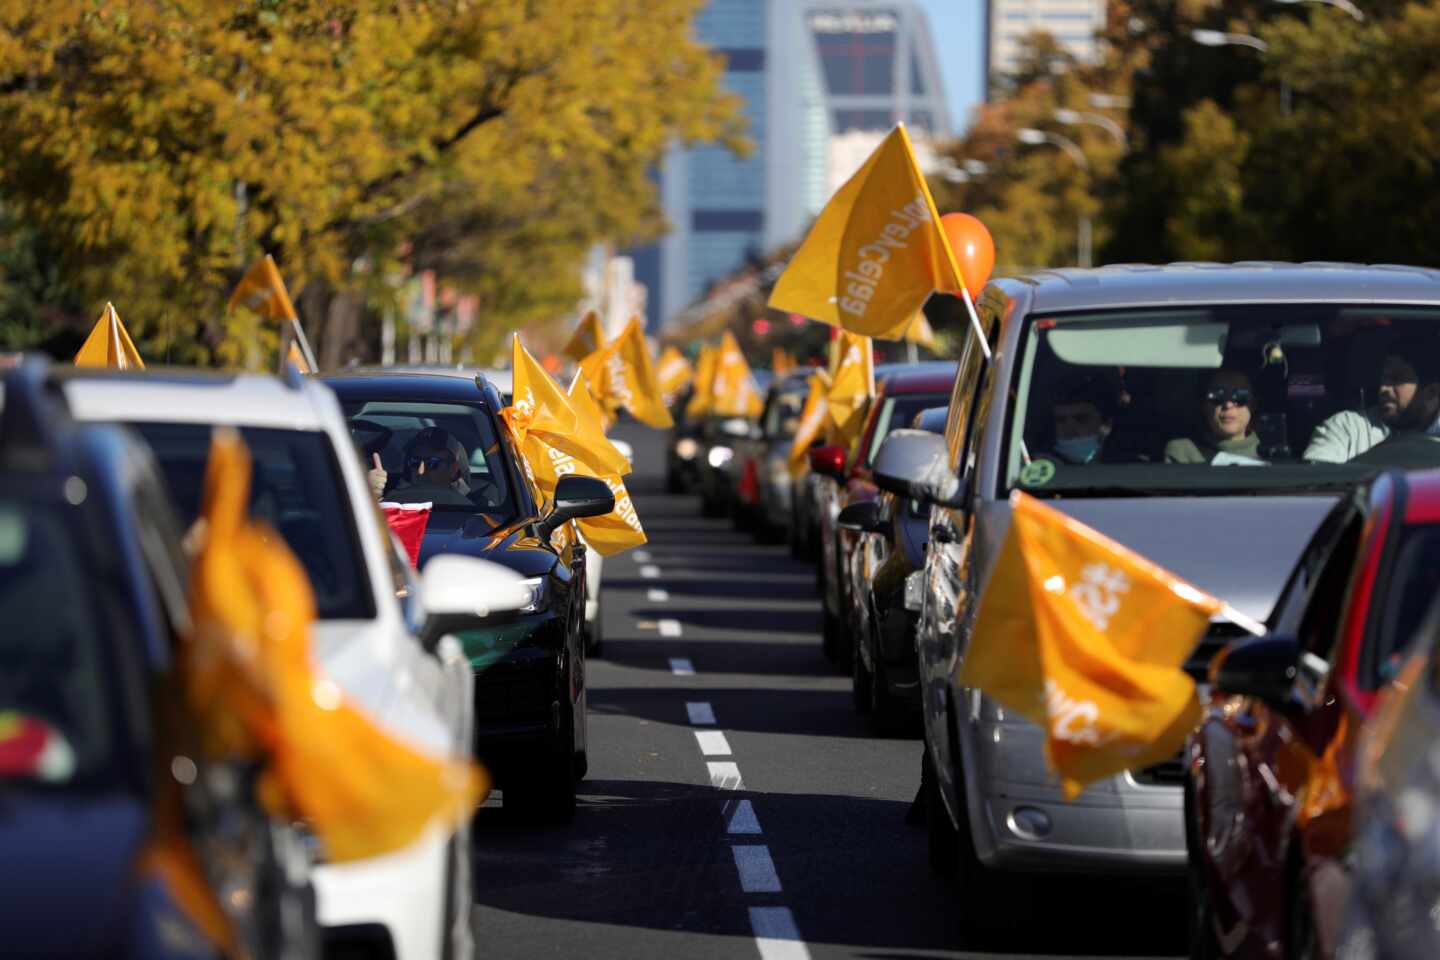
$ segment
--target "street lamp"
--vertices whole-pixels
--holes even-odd
[[[1308,0],[1308,2],[1318,2],[1338,8],[1359,22],[1365,22],[1365,14],[1350,0]],[[1301,2],[1307,2],[1307,0],[1274,0],[1274,2],[1290,4],[1297,4]]]
[[[1100,127],[1105,130],[1123,146],[1127,145],[1127,137],[1120,125],[1110,118],[1100,114],[1085,112],[1067,108],[1060,108],[1055,111],[1054,119],[1061,124],[1070,125],[1088,124]]]
[[[1033,146],[1047,144],[1055,146],[1065,152],[1085,173],[1088,179],[1090,171],[1088,162],[1081,148],[1071,140],[1063,136],[1034,128],[1022,128],[1016,132],[1019,143]],[[1077,229],[1077,265],[1083,268],[1091,267],[1092,226],[1089,214],[1081,213]]]

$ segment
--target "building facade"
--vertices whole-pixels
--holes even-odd
[[[989,0],[986,76],[1015,72],[1021,48],[1020,42],[1026,35],[1038,31],[1048,33],[1081,62],[1094,62],[1097,58],[1096,33],[1105,26],[1106,6],[1105,0]]]
[[[652,330],[680,312],[716,281],[765,251],[798,239],[829,197],[835,181],[853,173],[853,134],[880,135],[902,121],[918,139],[950,132],[939,65],[923,12],[912,0],[710,0],[695,21],[697,37],[726,59],[725,87],[742,97],[753,149],[743,160],[718,147],[670,150],[658,174],[660,199],[672,230],[655,247],[633,251],[636,278],[649,288],[648,317]]]

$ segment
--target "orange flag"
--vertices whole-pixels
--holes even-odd
[[[556,475],[553,460],[561,456],[589,465],[595,476],[629,474],[630,462],[605,436],[599,424],[591,425],[580,420],[567,395],[523,346],[517,334],[513,339],[512,360],[512,404],[499,412],[510,427],[516,443],[539,482],[547,475]],[[546,488],[542,482],[542,490],[547,497],[553,495],[553,482]],[[528,442],[533,438],[544,443],[544,449]]]
[[[747,361],[734,336],[727,330],[723,335],[717,356],[714,377],[711,389],[711,410],[715,415],[737,417],[758,417],[763,407],[763,400]]]
[[[314,372],[317,368],[313,352],[305,335],[298,315],[273,257],[268,254],[252,264],[234,290],[228,302],[227,309],[232,310],[239,304],[268,319],[290,324],[292,343],[287,353],[287,362],[292,362],[296,343],[304,365],[295,364],[301,372]]]
[[[686,408],[686,416],[691,419],[697,419],[710,415],[712,411],[713,390],[717,366],[718,353],[714,347],[707,345],[702,347],[697,362],[692,393]]]
[[[872,340],[868,337],[842,330],[836,341],[838,345],[834,372],[827,396],[827,410],[832,434],[841,445],[848,447],[858,441],[867,415],[869,402],[875,395]]]
[[[1201,715],[1193,680],[1181,668],[1215,615],[1230,608],[1137,554],[1062,513],[1018,491],[1011,496],[1012,523],[982,600],[959,682],[979,689],[1047,731],[1046,758],[1061,778],[1066,797],[1072,799],[1089,783],[1174,756]]]
[[[808,467],[806,455],[811,446],[821,435],[828,417],[828,398],[829,374],[818,370],[808,378],[808,392],[788,457],[788,467],[791,475],[797,477],[805,472]]]
[[[632,500],[620,475],[599,473],[577,461],[573,472],[598,477],[609,486],[615,499],[615,509],[607,514],[575,521],[586,542],[604,556],[611,556],[627,549],[645,544],[647,539]],[[568,391],[568,395],[579,419],[581,433],[593,436],[597,432],[601,432],[601,412],[592,395],[583,371],[577,373]]]
[[[639,316],[631,319],[618,338],[580,363],[595,395],[611,416],[619,409],[627,409],[640,422],[657,429],[669,429],[674,424],[663,398],[644,336]]]
[[[310,631],[316,612],[307,573],[278,534],[248,519],[252,459],[242,440],[233,430],[217,430],[211,449],[202,508],[203,540],[192,573],[195,627],[183,650],[190,703],[200,717],[206,743],[213,754],[248,756],[264,761],[259,796],[272,815],[308,820],[331,862],[370,858],[406,847],[435,821],[452,824],[470,815],[488,788],[481,771],[467,759],[428,756],[389,734],[351,704],[342,688],[318,672],[312,659]]]
[[[562,350],[563,354],[578,362],[603,347],[605,343],[604,332],[597,311],[591,310],[586,312],[577,325],[570,339]]]
[[[145,365],[113,305],[107,302],[104,311],[73,360],[76,367],[105,367],[115,369],[144,369]]]
[[[667,346],[662,352],[656,364],[656,375],[661,393],[667,396],[673,396],[686,386],[694,377],[694,370],[683,354],[674,346]]]

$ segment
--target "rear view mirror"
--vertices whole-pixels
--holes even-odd
[[[890,524],[881,518],[880,504],[874,500],[851,503],[841,510],[837,518],[837,524],[840,528],[854,532],[871,533],[886,535],[890,533]]]
[[[495,613],[515,611],[530,602],[531,594],[518,573],[492,562],[458,554],[441,554],[429,559],[420,576],[420,599],[427,617],[431,619],[459,616],[487,617]]]
[[[1224,694],[1254,697],[1269,705],[1282,708],[1289,704],[1299,668],[1301,649],[1295,637],[1268,636],[1252,639],[1238,640],[1227,645],[1211,660],[1209,679],[1212,687]]]
[[[873,463],[873,479],[877,486],[906,498],[948,506],[961,506],[963,499],[961,484],[949,469],[946,442],[942,435],[908,428],[893,430],[882,444]]]
[[[812,471],[819,475],[829,477],[843,482],[846,451],[843,447],[836,445],[828,445],[813,449],[808,453],[809,463]]]

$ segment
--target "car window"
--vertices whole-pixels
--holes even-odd
[[[866,454],[865,466],[872,465],[882,444],[892,430],[908,425],[919,412],[945,401],[945,394],[901,394],[886,396],[882,402]]]
[[[505,453],[491,412],[479,404],[349,399],[342,404],[353,437],[369,469],[372,455],[377,453],[388,476],[384,498],[406,502],[426,500],[438,510],[488,514],[497,524],[515,517],[515,497],[504,461]],[[426,473],[426,454],[441,452],[447,447],[461,463],[456,482],[432,469]],[[443,441],[436,447],[437,428]]]
[[[1347,532],[1353,527],[1356,533],[1349,547],[1352,557],[1363,520],[1352,498],[1331,511],[1314,534],[1288,578],[1268,620],[1269,629],[1280,635],[1298,636],[1299,623],[1312,590],[1326,562]]]
[[[252,456],[251,516],[278,531],[305,568],[311,583],[320,619],[368,619],[375,616],[374,602],[347,494],[329,437],[321,432],[254,428],[240,429]],[[132,427],[151,445],[170,489],[182,524],[191,525],[199,514],[213,428],[202,424],[133,423]]]
[[[1328,662],[1332,661],[1348,586],[1362,541],[1364,521],[1357,515],[1344,526],[1333,548],[1323,560],[1308,592],[1297,630],[1297,638],[1303,650],[1315,654]]]
[[[1440,526],[1421,526],[1406,530],[1384,585],[1384,599],[1377,628],[1363,655],[1359,680],[1364,689],[1375,690],[1393,680],[1430,605],[1440,591]]]
[[[1264,304],[1105,311],[1029,318],[1022,333],[1025,363],[1017,365],[1006,441],[1013,452],[1002,482],[1040,496],[1103,495],[1131,490],[1214,495],[1296,490],[1340,490],[1386,466],[1440,466],[1440,443],[1429,442],[1420,429],[1388,429],[1386,416],[1403,425],[1405,420],[1376,402],[1387,354],[1396,350],[1427,366],[1440,357],[1439,310],[1417,307],[1365,307],[1329,304]],[[1091,426],[1074,427],[1077,416]]]
[[[765,412],[763,419],[765,437],[771,439],[793,437],[798,424],[798,419],[808,392],[795,392],[785,391],[772,394],[770,403]]]
[[[60,785],[84,777],[107,765],[113,748],[112,695],[105,645],[119,642],[122,625],[98,616],[98,595],[108,584],[91,574],[82,551],[89,545],[78,542],[60,508],[35,504],[0,494],[0,623],[6,626],[0,633],[0,743],[6,744],[8,761],[0,777]]]

